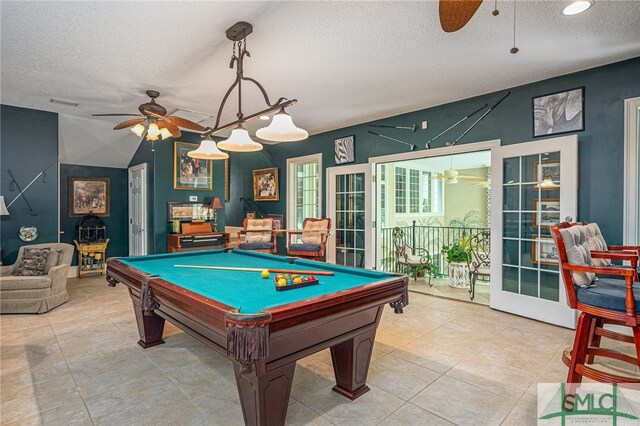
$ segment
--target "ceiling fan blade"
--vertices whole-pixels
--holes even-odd
[[[482,177],[469,175],[458,175],[457,179],[466,180],[480,181],[484,181],[487,179]]]
[[[143,111],[146,115],[151,116],[162,119],[165,119],[166,117],[162,115],[156,113],[152,111],[145,109]]]
[[[193,130],[202,132],[206,130],[204,126],[189,120],[175,116],[168,116],[164,117],[171,121],[171,123],[180,127]]]
[[[115,130],[123,129],[145,121],[145,118],[137,118],[139,119],[134,119],[125,121],[115,126],[114,129]]]
[[[115,113],[107,113],[105,114],[92,114],[92,116],[134,116],[138,117],[143,115],[140,114],[133,114]]]
[[[177,138],[181,136],[181,131],[178,126],[177,126],[173,124],[169,121],[165,120],[160,123],[159,122],[159,127],[163,127],[168,129],[171,133],[173,138]]]
[[[459,30],[465,26],[477,11],[483,0],[439,0],[439,16],[442,29],[446,32],[454,32]]]

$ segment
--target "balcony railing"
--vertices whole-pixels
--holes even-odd
[[[443,246],[449,246],[463,237],[463,235],[470,236],[489,230],[488,228],[463,227],[425,226],[417,225],[415,220],[412,226],[397,227],[404,231],[405,238],[405,243],[410,245],[415,248],[422,248],[428,251],[432,261],[437,267],[438,274],[441,276],[447,275],[447,263],[445,257],[441,252]],[[379,269],[392,272],[402,272],[397,270],[394,242],[393,239],[393,228],[384,228],[381,230],[382,238],[382,252],[381,265],[378,265]]]

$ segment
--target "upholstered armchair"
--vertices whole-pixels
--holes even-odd
[[[287,231],[287,251],[288,255],[302,257],[317,260],[321,260],[325,254],[325,248],[327,239],[331,226],[331,218],[305,218],[303,222],[303,230],[293,230]]]
[[[273,219],[269,218],[257,219],[247,219],[245,218],[243,222],[243,230],[238,233],[238,248],[246,250],[256,251],[268,253],[276,253],[277,247],[276,234],[273,229],[274,225]],[[242,237],[244,234],[244,241],[242,242]]]
[[[0,267],[0,311],[4,314],[27,313],[44,313],[68,301],[69,297],[66,286],[68,273],[75,249],[72,245],[64,243],[45,243],[22,246],[15,264]],[[11,274],[23,264],[24,251],[28,248],[40,249],[50,248],[44,268],[44,275],[32,276],[16,276]]]

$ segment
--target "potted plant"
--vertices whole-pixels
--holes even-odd
[[[463,234],[461,238],[455,241],[450,245],[443,245],[441,252],[444,255],[449,267],[450,286],[455,287],[469,287],[468,272],[468,262],[470,261],[471,251],[471,245],[469,237]]]

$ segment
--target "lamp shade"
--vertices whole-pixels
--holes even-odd
[[[558,188],[561,186],[557,184],[551,180],[553,179],[547,178],[541,182],[540,187],[543,189],[553,189]]]
[[[214,197],[211,201],[209,208],[214,209],[220,209],[224,207],[222,205],[219,197]]]
[[[293,142],[303,140],[309,137],[307,130],[296,127],[292,121],[291,116],[282,108],[273,118],[269,126],[260,129],[255,133],[259,138],[270,141],[281,142]]]
[[[139,123],[134,126],[134,127],[130,129],[132,133],[133,133],[139,137],[142,137],[142,135],[145,130],[145,126],[140,123]]]
[[[232,132],[230,137],[224,141],[218,142],[218,148],[234,152],[249,152],[263,150],[263,145],[251,139],[247,130],[242,127],[242,125],[238,125]]]
[[[209,160],[213,160],[224,159],[229,158],[229,154],[220,151],[213,140],[209,138],[205,138],[207,139],[203,139],[200,145],[196,150],[188,152],[188,156],[192,158],[202,159]]]
[[[5,215],[9,215],[9,213],[4,200],[4,196],[0,196],[0,215],[5,216]]]

